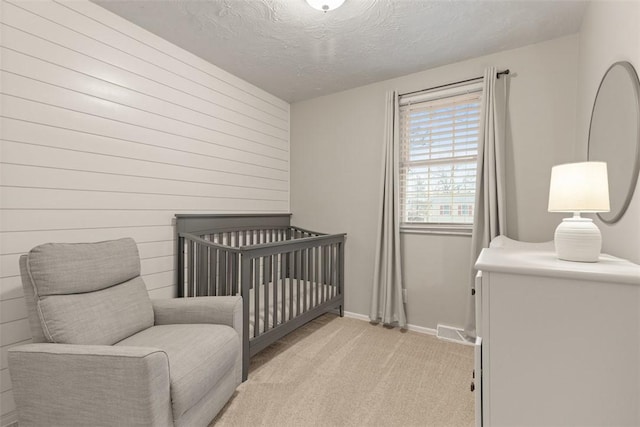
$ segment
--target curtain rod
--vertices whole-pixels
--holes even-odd
[[[483,75],[479,77],[477,77],[464,80],[441,85],[425,89],[399,94],[399,96],[404,96],[413,94],[442,88],[446,87],[474,81],[478,80],[483,79]],[[501,75],[509,75],[511,70],[507,69],[506,70],[500,71],[496,73],[496,78],[499,79]]]

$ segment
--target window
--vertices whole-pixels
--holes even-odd
[[[481,83],[400,98],[400,198],[402,222],[404,226],[423,225],[431,226],[444,225],[472,226],[475,196],[481,89]]]
[[[439,206],[440,210],[440,216],[450,216],[451,214],[451,206],[449,205],[441,205]]]
[[[473,214],[473,205],[458,205],[458,215],[467,217],[471,216],[472,218]]]

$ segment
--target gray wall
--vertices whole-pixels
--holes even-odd
[[[632,63],[639,74],[640,72],[640,1],[617,2],[591,2],[585,14],[580,34],[579,57],[579,87],[576,141],[576,160],[585,160],[587,156],[587,146],[590,118],[595,96],[600,82],[608,67],[615,62],[624,60]],[[636,263],[640,263],[640,181],[636,186],[635,193],[627,212],[617,224],[609,225],[596,220],[603,236],[603,252],[631,260]]]
[[[562,216],[550,214],[546,211],[550,170],[553,165],[571,160],[574,150],[577,85],[576,80],[578,35],[542,43],[479,58],[291,105],[291,203],[294,224],[318,230],[348,233],[346,260],[346,311],[368,316],[375,250],[380,184],[385,91],[395,89],[402,93],[482,75],[485,67],[491,65],[511,69],[507,153],[508,233],[510,237],[526,241],[545,241],[553,239],[553,232]],[[463,327],[471,261],[469,237],[403,234],[405,276],[409,299],[407,307],[409,324],[425,328],[434,328],[440,323]]]

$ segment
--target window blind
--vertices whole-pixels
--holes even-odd
[[[403,224],[472,224],[475,198],[475,194],[481,95],[480,85],[476,85],[452,96],[450,92],[444,95],[433,92],[427,100],[424,96],[419,97],[417,102],[401,100],[399,113],[400,121],[400,192],[401,216]]]

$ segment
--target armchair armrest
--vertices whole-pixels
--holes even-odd
[[[8,350],[9,368],[20,425],[64,425],[68,426],[105,425],[151,425],[168,426],[174,424],[171,409],[168,357],[163,351],[155,348],[93,345],[77,345],[38,343],[14,347]]]
[[[152,300],[155,322],[156,325],[170,324],[210,324],[221,324],[230,326],[236,330],[241,338],[243,336],[242,325],[242,315],[243,309],[241,296],[212,296],[210,297],[184,298],[160,299]]]

